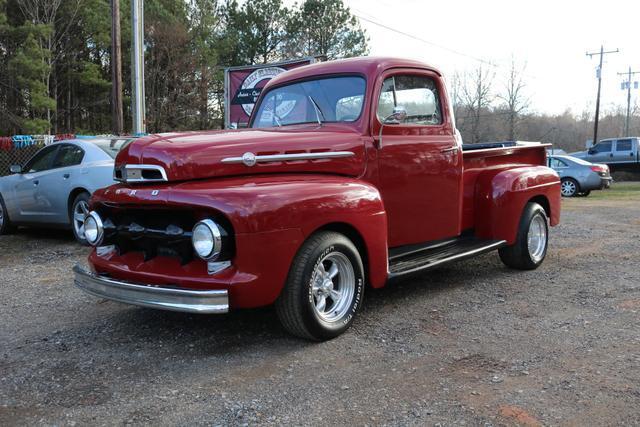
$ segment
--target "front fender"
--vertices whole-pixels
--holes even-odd
[[[547,211],[551,225],[559,224],[560,208],[560,181],[556,172],[546,166],[523,166],[496,172],[488,171],[480,175],[476,183],[475,206],[475,232],[478,237],[487,239],[506,240],[509,245],[515,243],[519,223],[523,209],[528,202],[533,200],[542,204]]]
[[[368,279],[372,286],[379,287],[385,283],[387,274],[387,223],[385,210],[378,190],[370,184],[354,178],[335,176],[292,174],[288,175],[260,175],[147,186],[130,186],[119,184],[93,193],[92,205],[103,203],[155,207],[160,206],[177,209],[214,210],[224,215],[231,222],[236,242],[236,258],[234,263],[240,273],[235,278],[238,282],[229,284],[243,290],[231,294],[237,306],[246,307],[270,304],[277,298],[284,284],[294,256],[304,241],[314,232],[327,226],[341,225],[355,231],[361,239],[366,253]]]

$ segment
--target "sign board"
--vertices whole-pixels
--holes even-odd
[[[316,62],[316,58],[312,57],[307,57],[284,62],[246,66],[225,68],[224,81],[225,123],[225,128],[237,128],[243,124],[247,124],[256,101],[267,82],[279,74],[288,70]]]

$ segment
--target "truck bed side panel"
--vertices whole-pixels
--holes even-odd
[[[478,237],[507,240],[508,244],[513,242],[523,207],[528,201],[536,198],[549,212],[551,226],[559,222],[560,203],[559,180],[557,174],[546,166],[545,145],[535,145],[464,152],[464,183],[462,229],[475,229]]]

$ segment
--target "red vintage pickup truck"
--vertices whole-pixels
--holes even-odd
[[[283,73],[269,82],[258,99],[247,129],[150,135],[130,143],[117,157],[114,174],[120,183],[94,193],[84,227],[86,238],[95,248],[89,256],[90,271],[75,266],[75,284],[93,295],[136,305],[187,312],[214,313],[273,304],[284,328],[297,336],[317,340],[331,339],[348,329],[362,304],[366,285],[377,289],[394,279],[497,249],[504,264],[515,269],[534,269],[542,263],[547,250],[548,226],[560,222],[560,183],[557,174],[546,166],[546,145],[535,143],[511,143],[462,146],[440,71],[417,61],[368,57],[315,64]]]

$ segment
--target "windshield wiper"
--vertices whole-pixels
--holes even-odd
[[[311,95],[307,95],[310,101],[314,107],[316,114],[318,125],[320,125],[321,126],[323,121],[325,120],[324,115],[316,102]]]

